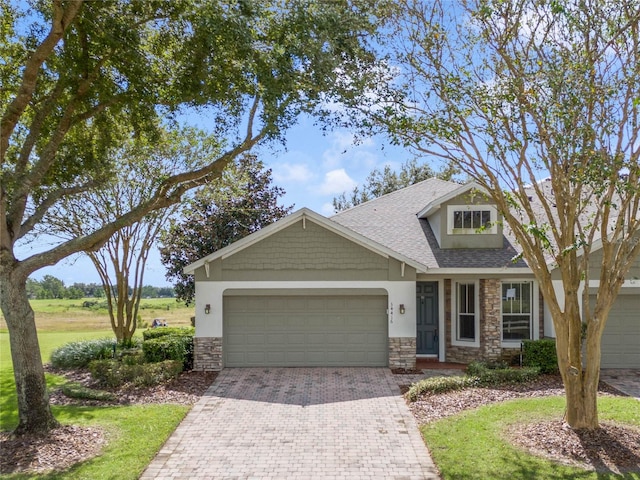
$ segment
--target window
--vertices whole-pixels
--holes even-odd
[[[532,299],[533,295],[532,282],[502,282],[502,337],[503,341],[518,341],[532,338]]]
[[[476,287],[475,283],[457,283],[457,311],[456,334],[456,340],[461,341],[476,341]]]
[[[453,229],[477,229],[489,226],[491,216],[489,210],[482,210],[468,211],[456,210],[454,213]]]
[[[487,205],[450,205],[448,208],[449,221],[448,219],[448,234],[460,234],[497,233],[497,212],[495,207]]]

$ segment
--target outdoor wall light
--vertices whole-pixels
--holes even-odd
[[[399,306],[399,310],[400,314],[405,314],[405,306],[404,304],[400,304]]]
[[[204,310],[205,314],[209,314],[211,310],[210,304],[206,304]]]

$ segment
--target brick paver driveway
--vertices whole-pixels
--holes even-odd
[[[439,478],[414,421],[389,370],[381,368],[248,368],[223,370],[209,390],[186,417],[142,475],[142,479],[196,478],[253,479],[363,479],[380,478],[403,479],[434,479]]]

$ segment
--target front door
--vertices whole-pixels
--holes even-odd
[[[438,282],[418,282],[416,285],[417,326],[417,348],[416,353],[426,355],[437,355],[439,352],[438,329]]]

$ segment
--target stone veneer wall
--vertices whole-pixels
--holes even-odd
[[[483,360],[494,361],[500,358],[502,349],[501,344],[501,283],[499,279],[481,279],[479,296],[480,306],[480,344],[481,356]]]
[[[389,337],[389,368],[393,369],[400,368],[411,370],[416,368],[416,337]]]
[[[194,362],[193,371],[220,371],[223,367],[223,361],[222,338],[218,337],[194,337]]]

